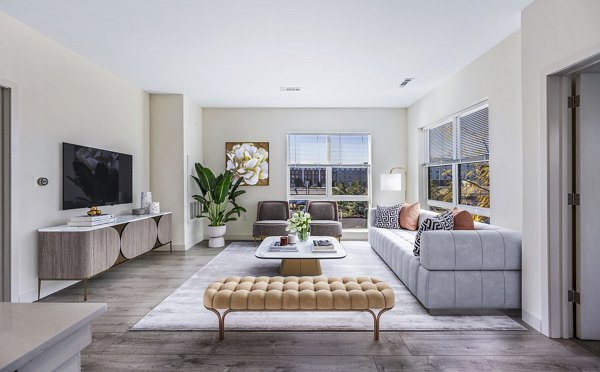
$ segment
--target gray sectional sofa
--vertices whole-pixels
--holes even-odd
[[[437,310],[488,309],[516,309],[521,307],[521,238],[518,232],[492,225],[475,222],[475,230],[429,231],[424,232],[421,238],[420,257],[413,255],[413,248],[416,231],[377,228],[373,226],[375,218],[376,209],[370,209],[369,214],[368,240],[371,246],[428,311]],[[426,218],[437,214],[429,211],[421,210],[419,224]]]

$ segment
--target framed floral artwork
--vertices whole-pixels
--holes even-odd
[[[269,142],[226,142],[226,170],[232,171],[234,176],[234,182],[241,177],[243,180],[240,185],[251,186],[269,186]]]

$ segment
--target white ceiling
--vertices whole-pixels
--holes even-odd
[[[407,107],[489,49],[520,28],[520,11],[533,0],[189,0],[0,0],[0,9],[85,57],[149,92],[186,93],[203,107]],[[281,92],[280,86],[301,86],[302,92]],[[398,85],[408,76],[416,79],[401,90]]]

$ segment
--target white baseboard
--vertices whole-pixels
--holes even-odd
[[[228,240],[237,241],[252,241],[254,240],[252,236],[250,235],[225,235],[225,240],[230,241]],[[206,239],[209,239],[209,237],[206,237]]]
[[[368,236],[366,232],[358,231],[360,232],[354,232],[350,231],[348,232],[344,232],[342,238],[342,243],[344,240],[348,241],[352,240],[353,241],[367,241]],[[250,235],[225,235],[225,240],[230,241],[252,241],[255,239]],[[209,239],[209,236],[204,239]]]
[[[51,294],[59,291],[78,282],[79,281],[42,281],[41,293],[40,298],[43,298]],[[27,292],[23,294],[19,295],[18,302],[25,303],[31,303],[37,300],[37,288]]]
[[[541,319],[538,318],[534,316],[530,313],[523,309],[522,310],[522,317],[521,315],[522,320],[536,330],[536,331],[541,332],[542,327],[541,326]]]

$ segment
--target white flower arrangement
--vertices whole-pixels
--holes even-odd
[[[235,144],[232,149],[226,152],[227,161],[226,170],[233,172],[234,182],[239,178],[243,178],[242,184],[251,185],[256,185],[259,181],[268,179],[268,155],[268,151],[261,147],[257,147],[252,143]]]
[[[291,218],[287,220],[286,230],[297,234],[300,241],[306,241],[308,238],[310,227],[311,218],[310,214],[303,211],[293,213]]]

